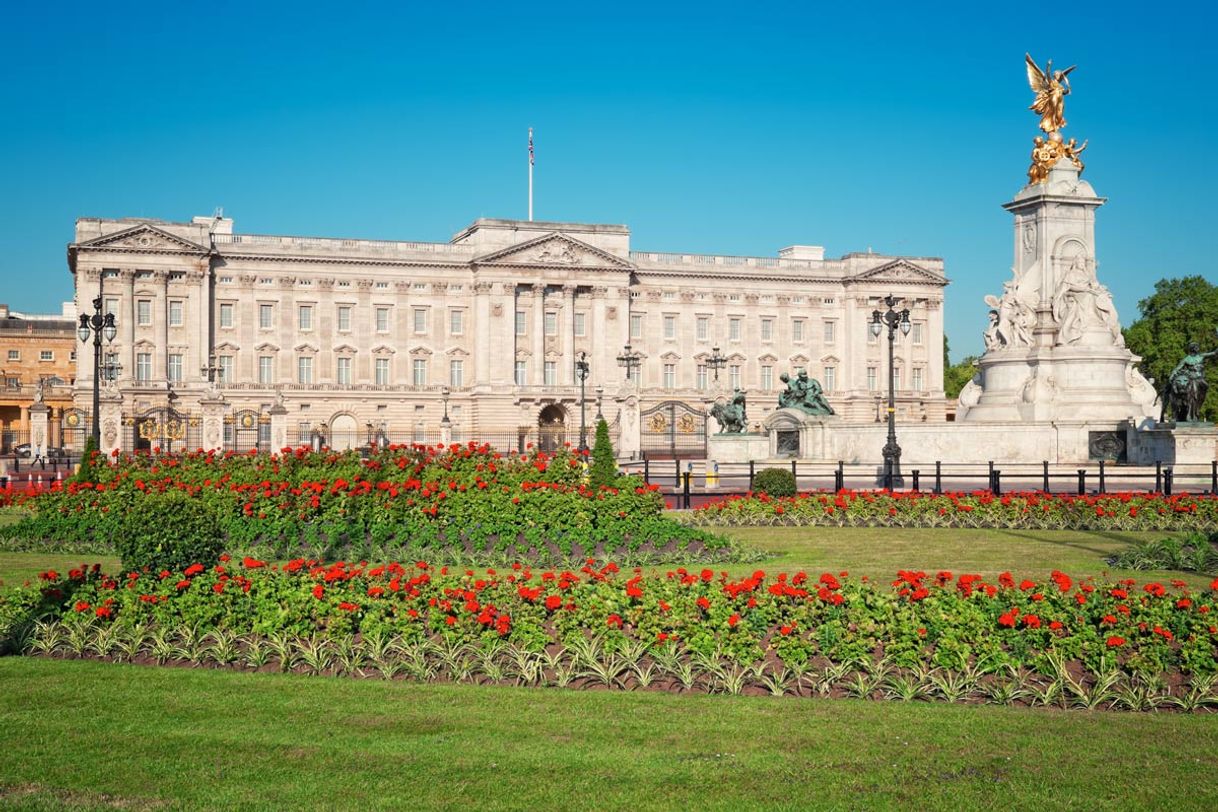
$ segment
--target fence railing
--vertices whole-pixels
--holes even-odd
[[[985,490],[1000,496],[1005,491],[1031,491],[1077,495],[1131,492],[1161,493],[1167,495],[1186,493],[1218,495],[1218,461],[1195,464],[1116,465],[1102,461],[1076,465],[1065,465],[1049,463],[947,463],[940,461],[901,464],[901,480],[886,484],[884,463],[804,462],[794,460],[780,465],[759,465],[755,463],[721,463],[710,468],[705,461],[638,461],[623,464],[624,471],[642,475],[648,483],[658,484],[667,495],[676,496],[684,505],[751,492],[756,474],[766,467],[787,468],[794,475],[797,491],[827,490],[890,488],[934,493]]]

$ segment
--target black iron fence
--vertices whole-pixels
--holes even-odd
[[[1076,465],[1055,464],[1045,461],[1037,463],[947,463],[937,461],[925,463],[902,463],[903,480],[893,483],[893,489],[935,493],[985,490],[1000,496],[1003,492],[1028,491],[1077,495],[1136,492],[1170,495],[1184,493],[1218,495],[1218,461],[1196,464],[1114,465],[1103,461]],[[665,461],[641,460],[623,464],[623,471],[642,475],[648,483],[659,485],[676,507],[751,492],[756,474],[767,466],[791,470],[799,492],[876,489],[884,487],[884,464],[807,462],[794,460],[772,465],[753,462],[709,465],[704,461]]]

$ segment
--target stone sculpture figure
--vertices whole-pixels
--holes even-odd
[[[1205,378],[1204,369],[1205,360],[1218,354],[1218,350],[1202,353],[1197,342],[1191,342],[1187,348],[1187,353],[1170,374],[1168,380],[1168,404],[1177,421],[1192,423],[1199,422],[1200,411],[1208,393],[1208,384]]]
[[[746,399],[745,392],[737,387],[727,403],[716,403],[711,410],[711,414],[719,423],[721,427],[720,434],[742,434],[747,430]]]
[[[825,398],[822,387],[818,381],[809,377],[806,370],[800,369],[793,380],[787,373],[780,374],[780,380],[786,385],[786,389],[779,394],[778,402],[779,408],[795,408],[812,415],[829,415],[836,414]]]
[[[986,341],[986,350],[1017,346],[1029,346],[1032,342],[1031,330],[1035,322],[1035,314],[1032,308],[1018,298],[1014,281],[1004,282],[1004,291],[1001,297],[987,295],[984,300],[994,314],[991,325],[983,337]]]
[[[1053,300],[1053,316],[1059,327],[1058,344],[1069,344],[1080,341],[1089,323],[1100,322],[1112,337],[1115,346],[1125,346],[1110,292],[1095,279],[1084,256],[1080,255],[1074,259],[1061,280]]]

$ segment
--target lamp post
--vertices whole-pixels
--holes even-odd
[[[598,385],[595,390],[597,405],[596,420],[598,423],[604,419],[603,414],[602,407],[604,392],[605,391],[603,386]]]
[[[92,335],[93,341],[94,367],[92,401],[92,436],[95,446],[100,446],[100,424],[99,420],[102,335],[104,334],[107,342],[113,342],[117,332],[114,313],[102,313],[103,298],[99,296],[93,300],[93,314],[84,313],[80,315],[78,331],[78,336],[82,342],[87,342]]]
[[[616,359],[619,365],[625,369],[625,376],[627,380],[632,380],[634,376],[633,372],[641,366],[642,358],[641,353],[633,350],[631,344],[627,343],[624,347],[623,353],[619,355]]]
[[[585,351],[580,351],[574,363],[576,376],[579,380],[580,386],[580,435],[579,452],[586,452],[588,448],[586,440],[586,416],[585,389],[586,381],[590,373],[590,365]]]
[[[901,448],[897,442],[895,426],[894,344],[898,327],[903,335],[908,335],[911,328],[908,308],[897,312],[894,307],[903,300],[890,294],[880,301],[887,307],[887,312],[873,311],[870,327],[871,334],[878,339],[886,325],[888,332],[888,372],[887,441],[882,451],[884,463],[884,487],[890,490],[903,487],[903,478],[900,472]]]
[[[717,383],[719,379],[719,371],[724,368],[728,360],[726,356],[722,355],[720,348],[717,346],[712,348],[712,353],[705,361],[707,367],[714,371],[714,381]]]
[[[220,370],[215,354],[209,354],[206,364],[201,365],[200,370],[201,376],[205,378],[209,384],[215,385],[216,381],[216,375]]]

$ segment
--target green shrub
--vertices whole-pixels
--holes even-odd
[[[605,420],[601,419],[597,423],[595,438],[592,454],[593,460],[590,473],[590,483],[591,487],[612,486],[618,477],[618,468],[610,438],[608,426]]]
[[[756,473],[753,482],[753,492],[758,493],[763,493],[771,497],[790,497],[796,495],[796,483],[795,478],[791,471],[783,468],[768,468]]]
[[[91,434],[86,441],[82,454],[78,470],[72,479],[76,482],[87,482],[92,480],[94,472],[93,459],[94,454],[98,449],[97,444]]]
[[[122,520],[115,546],[125,572],[139,571],[146,567],[155,573],[163,570],[180,571],[193,564],[200,564],[208,568],[216,565],[223,550],[223,542],[214,510],[202,500],[193,498],[177,489],[161,493],[151,493],[135,501]]]

